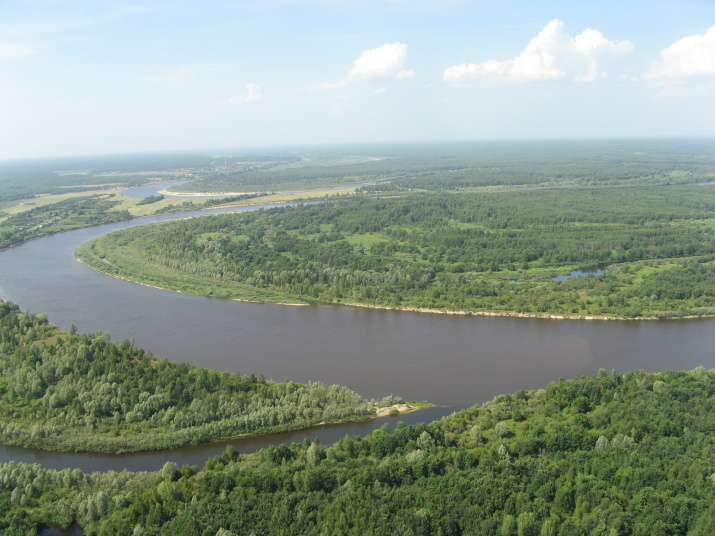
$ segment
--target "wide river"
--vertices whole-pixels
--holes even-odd
[[[429,400],[440,407],[401,417],[406,423],[431,420],[506,392],[545,387],[550,381],[595,373],[601,368],[623,372],[641,368],[650,371],[715,367],[715,320],[648,321],[594,321],[508,318],[428,314],[317,304],[302,306],[245,303],[190,295],[133,284],[91,270],[74,259],[72,250],[85,241],[113,230],[190,215],[186,214],[156,217],[84,229],[35,240],[0,253],[0,296],[18,304],[22,310],[48,313],[50,321],[66,329],[74,322],[80,332],[108,331],[114,340],[134,338],[136,344],[160,357],[233,372],[262,374],[267,378],[344,384],[370,399],[393,393],[411,400]],[[79,467],[85,470],[155,470],[168,460],[196,465],[225,450],[225,443],[161,452],[117,456],[51,453],[30,449],[0,447],[0,461],[14,460],[40,463],[47,467]],[[246,452],[274,443],[318,437],[326,444],[350,433],[366,434],[388,421],[380,419],[366,423],[332,426],[310,431],[231,442],[238,451]]]

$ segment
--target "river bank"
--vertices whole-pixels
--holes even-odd
[[[593,315],[567,315],[544,313],[533,313],[502,311],[474,311],[450,310],[403,306],[389,306],[383,305],[365,304],[357,302],[342,302],[334,301],[335,304],[375,309],[449,315],[494,317],[517,318],[551,319],[564,320],[597,320],[614,321],[623,320],[627,321],[642,320],[661,320],[656,317],[636,317]],[[692,316],[690,317],[680,317],[680,319],[693,318],[705,318]]]
[[[392,306],[376,304],[368,304],[357,302],[308,300],[313,302],[371,309],[422,313],[431,314],[469,316],[546,319],[557,320],[617,321],[660,321],[664,319],[653,316],[630,317],[614,315],[570,314],[536,313],[509,311],[482,311],[438,309],[421,307],[399,306]],[[96,271],[118,279],[157,289],[202,296],[203,294],[190,293],[169,287],[164,287],[150,284],[109,273],[91,265],[77,256],[78,261]],[[224,298],[213,296],[205,296],[249,303],[271,303],[279,305],[302,306],[309,305],[306,303],[295,303],[286,301],[252,300],[232,297]],[[713,318],[709,315],[685,315],[683,316],[674,316],[669,320],[684,320],[706,318]],[[113,266],[107,260],[101,259],[109,265]]]

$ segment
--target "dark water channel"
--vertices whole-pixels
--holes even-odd
[[[79,230],[33,241],[0,253],[0,296],[18,304],[24,310],[48,313],[50,321],[65,329],[75,322],[80,332],[109,331],[114,340],[134,338],[136,344],[160,357],[233,372],[262,374],[267,378],[345,384],[370,399],[393,393],[412,400],[428,400],[442,407],[401,417],[406,423],[432,420],[501,393],[546,386],[552,380],[596,373],[600,367],[624,372],[641,368],[650,371],[715,367],[715,320],[663,321],[593,321],[511,318],[426,314],[315,304],[302,307],[247,303],[194,296],[151,288],[115,279],[89,269],[75,260],[71,252],[82,242],[115,229],[188,215],[180,214]],[[225,449],[225,443],[163,452],[116,456],[62,454],[0,446],[0,461],[14,460],[40,463],[47,467],[79,467],[85,470],[156,470],[167,460],[197,465]],[[233,442],[236,449],[244,453],[273,443],[318,437],[326,443],[350,433],[364,434],[392,419],[326,427],[316,430]]]

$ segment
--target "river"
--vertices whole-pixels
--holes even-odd
[[[72,231],[32,241],[0,253],[0,296],[18,304],[22,310],[48,313],[49,320],[65,330],[74,322],[80,332],[108,331],[114,340],[134,338],[136,345],[153,352],[158,357],[233,372],[262,374],[267,378],[344,384],[370,399],[393,393],[411,400],[429,400],[440,407],[401,417],[406,423],[434,419],[506,392],[545,387],[550,381],[595,373],[601,368],[623,372],[641,368],[650,371],[715,367],[715,322],[711,320],[639,321],[563,320],[441,315],[316,304],[297,306],[248,303],[195,296],[137,285],[93,271],[74,259],[73,250],[82,242],[116,229],[192,215],[186,213],[148,218]],[[40,463],[47,467],[79,467],[85,470],[155,470],[170,458],[178,463],[201,464],[208,457],[224,451],[224,443],[165,452],[115,456],[108,455],[64,454],[0,446],[0,461],[18,460]],[[247,452],[275,442],[318,437],[326,443],[350,433],[364,434],[388,421],[380,419],[365,423],[334,426],[316,430],[232,442],[238,451]]]

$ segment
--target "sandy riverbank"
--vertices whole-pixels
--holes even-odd
[[[397,404],[387,407],[381,408],[377,408],[376,414],[377,418],[389,416],[393,414],[393,410],[397,411],[400,414],[407,413],[420,410],[424,408],[409,405],[404,403],[402,404]],[[427,407],[432,407],[430,406],[424,406]]]
[[[229,196],[252,195],[257,194],[261,192],[195,192],[176,192],[170,191],[166,189],[163,189],[158,191],[159,194],[179,197],[225,197]]]
[[[332,302],[332,303],[357,307],[388,310],[451,315],[479,316],[500,317],[525,318],[555,319],[564,320],[572,319],[587,320],[658,320],[658,317],[641,317],[635,318],[615,316],[593,315],[581,314],[567,315],[543,313],[529,313],[502,311],[504,312],[451,310],[411,307],[390,306],[370,304],[365,304],[357,302]],[[696,317],[681,317],[684,318],[698,318]]]

